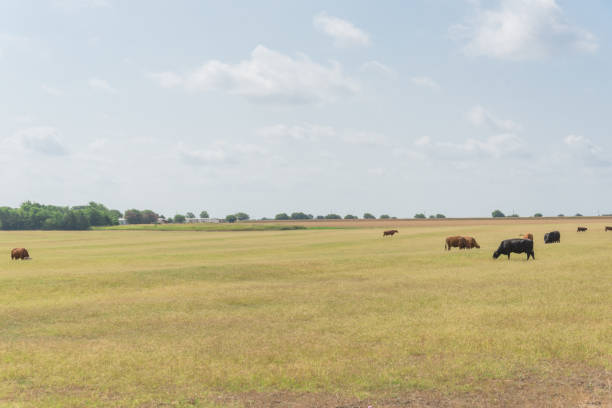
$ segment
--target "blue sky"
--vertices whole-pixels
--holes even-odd
[[[71,206],[94,200],[118,209],[147,208],[169,215],[206,209],[215,217],[242,210],[259,217],[294,211],[363,215],[364,211],[410,217],[419,212],[460,216],[488,216],[494,208],[529,216],[538,211],[547,215],[612,213],[612,143],[610,139],[610,26],[612,7],[605,1],[517,0],[485,1],[291,2],[283,1],[241,2],[74,0],[24,1],[0,2],[0,186],[3,205],[18,206],[24,199]]]

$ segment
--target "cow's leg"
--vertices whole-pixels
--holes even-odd
[[[508,257],[508,261],[510,258],[510,253],[508,253],[507,255]]]

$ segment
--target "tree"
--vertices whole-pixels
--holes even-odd
[[[363,218],[366,219],[376,219],[376,217],[370,213],[366,213],[368,212],[364,213]]]
[[[291,218],[285,213],[280,213],[276,215],[275,216],[275,220],[288,220]]]
[[[584,216],[580,213],[576,213],[575,216],[577,217],[579,217]]]
[[[325,216],[325,219],[341,219],[343,218],[339,215],[335,214],[331,213],[333,214],[329,214]]]
[[[535,212],[534,217],[543,217],[542,213],[536,213]]]
[[[419,213],[415,214],[414,218],[417,219],[422,219],[426,218],[426,215],[423,213]]]
[[[210,218],[208,212],[204,210],[204,212],[203,210],[200,214],[200,218]]]
[[[291,215],[291,219],[297,220],[302,219],[310,219],[309,215],[306,214],[302,212],[293,212]]]
[[[230,223],[234,223],[238,220],[237,219],[236,215],[230,214],[225,217],[226,221]]]
[[[385,214],[382,215],[378,218],[383,219],[389,219],[390,217],[389,215]]]
[[[492,212],[492,217],[497,218],[505,217],[504,213],[497,209]]]
[[[140,211],[136,209],[130,209],[125,211],[124,215],[125,219],[128,224],[141,224],[142,222],[142,215]]]
[[[316,218],[316,219],[321,220],[321,219],[325,219],[325,216],[321,215],[317,215]]]
[[[186,218],[196,218],[194,213],[190,212],[188,212],[185,214]]]
[[[350,214],[347,215],[345,215],[344,219],[357,219],[359,218]]]
[[[174,217],[174,223],[184,223],[186,221],[186,217],[185,216],[180,214],[176,214]]]
[[[151,210],[143,210],[141,213],[141,223],[146,224],[152,224],[157,223],[158,218],[159,218],[158,214],[154,212]]]
[[[436,213],[436,218],[441,218],[439,219],[445,218],[447,217],[443,214],[438,213],[437,215]]]
[[[243,212],[239,212],[235,214],[235,217],[240,221],[245,221],[250,219],[249,215]]]

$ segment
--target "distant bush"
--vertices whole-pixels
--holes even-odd
[[[312,215],[309,215],[302,212],[293,212],[291,215],[291,219],[296,220],[312,219],[313,218]]]
[[[376,217],[370,213],[364,213],[363,218],[366,219],[376,219]]]
[[[225,216],[225,220],[230,223],[234,223],[238,220],[237,219],[236,215],[232,214]]]
[[[208,212],[204,210],[200,214],[200,218],[210,218]]]
[[[325,219],[341,219],[343,218],[339,215],[335,214],[329,214],[325,216]]]
[[[184,215],[180,214],[176,214],[174,217],[174,223],[184,223],[186,221],[186,217]]]
[[[237,220],[241,221],[245,221],[250,219],[249,215],[243,212],[239,212],[235,214],[234,214],[237,219]]]
[[[584,216],[582,214],[578,213],[576,213],[575,216],[579,217]]]
[[[505,217],[505,214],[498,209],[492,212],[492,217],[496,218]]]
[[[188,212],[185,214],[186,218],[196,218],[195,214],[191,212]]]
[[[423,213],[418,213],[414,215],[414,218],[417,219],[425,219],[426,217],[427,216]]]
[[[390,219],[391,217],[389,215],[385,214],[382,215],[378,218],[383,219]]]
[[[436,213],[436,218],[443,219],[441,218],[445,218],[447,217],[443,214],[438,213],[437,215]]]
[[[316,218],[316,219],[321,220],[321,219],[325,219],[325,216],[321,215],[317,215]]]
[[[357,219],[359,218],[353,215],[349,214],[345,216],[344,219]]]
[[[521,217],[517,214],[513,214],[511,215],[507,216],[510,217],[516,218]]]
[[[275,215],[275,220],[288,220],[290,219],[289,216],[285,213],[280,213]]]
[[[540,213],[536,213],[535,212],[534,217],[542,217],[544,216]]]
[[[560,217],[564,217],[564,214],[559,214],[556,216]]]
[[[433,215],[431,215],[427,218],[433,219],[437,218]]]

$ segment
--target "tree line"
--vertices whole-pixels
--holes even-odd
[[[118,224],[118,220],[122,215],[120,211],[109,209],[103,205],[92,201],[88,205],[82,206],[65,207],[35,203],[28,201],[21,204],[19,208],[4,207],[0,207],[0,230],[85,230],[93,226],[106,226]]]

